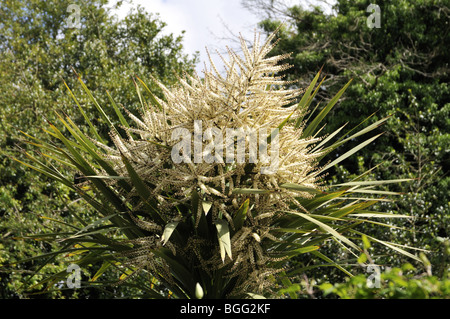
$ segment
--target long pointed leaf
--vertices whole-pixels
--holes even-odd
[[[303,132],[302,134],[302,138],[307,138],[305,137],[313,136],[316,129],[320,123],[323,119],[331,110],[348,87],[350,84],[352,80],[350,80],[329,102],[322,110],[306,128]]]
[[[381,133],[369,139],[350,150],[344,154],[340,156],[336,159],[324,167],[321,171],[322,172],[323,172],[339,163],[352,155],[372,142],[380,136],[383,134]]]
[[[217,229],[218,241],[219,239],[220,252],[222,260],[223,262],[225,259],[225,252],[229,257],[232,260],[231,244],[229,226],[228,228],[228,223],[224,220],[218,219],[215,223]]]

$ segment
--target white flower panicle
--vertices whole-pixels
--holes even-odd
[[[120,172],[126,175],[126,169],[120,160],[121,154],[127,157],[142,179],[154,186],[153,193],[157,195],[169,190],[180,195],[180,200],[193,189],[199,188],[212,197],[229,198],[234,188],[249,187],[270,190],[280,190],[279,185],[286,183],[295,183],[312,188],[317,188],[317,178],[315,160],[320,154],[310,152],[310,146],[318,139],[301,139],[302,128],[294,127],[295,120],[306,112],[297,107],[297,98],[303,91],[297,88],[284,88],[291,83],[282,80],[277,74],[291,66],[279,63],[289,55],[266,57],[276,43],[271,43],[274,37],[273,33],[261,47],[259,43],[259,37],[255,36],[255,42],[251,50],[241,38],[243,58],[229,48],[229,61],[222,58],[225,66],[226,73],[221,75],[211,59],[211,69],[204,71],[204,78],[188,75],[179,79],[179,85],[173,88],[168,88],[154,79],[163,90],[164,100],[158,99],[159,107],[155,105],[144,110],[140,118],[129,114],[137,126],[126,129],[129,137],[125,139],[112,132],[112,139],[116,147],[115,152],[108,148],[110,159],[114,159],[120,167]],[[227,147],[231,147],[232,155],[236,152],[236,147],[226,143],[226,138],[232,130],[246,133],[244,161],[227,162],[226,155]],[[189,134],[184,136],[189,142],[190,154],[185,154],[183,163],[173,163],[173,149],[181,140],[173,138],[176,131]],[[274,137],[277,143],[267,143],[266,157],[260,156],[263,146],[259,142],[270,135],[287,117],[291,118]],[[272,159],[277,161],[276,169],[268,174],[261,174],[261,170],[268,166]],[[206,151],[210,155],[219,145],[224,154],[213,154],[209,159],[204,156]],[[251,138],[257,141],[255,153],[251,159]],[[245,174],[252,163],[252,174]],[[277,158],[269,158],[276,151]],[[240,141],[228,140],[238,145]],[[249,132],[255,133],[253,138]]]
[[[200,262],[205,267],[223,267],[233,262],[233,268],[252,270],[252,278],[260,288],[268,285],[261,280],[274,271],[264,268],[266,262],[275,258],[262,249],[264,240],[277,240],[270,232],[270,227],[282,213],[291,210],[291,202],[300,206],[295,197],[311,197],[310,193],[279,187],[286,183],[292,183],[315,189],[319,188],[320,180],[317,159],[322,153],[310,151],[319,138],[301,139],[302,127],[296,127],[297,119],[303,117],[306,111],[298,107],[298,98],[304,92],[278,74],[291,66],[279,63],[289,55],[266,57],[276,43],[273,33],[261,46],[259,35],[255,35],[254,44],[250,49],[241,37],[242,56],[228,48],[228,59],[222,57],[225,73],[220,73],[210,57],[210,70],[204,70],[204,77],[186,74],[178,82],[177,86],[169,88],[154,79],[162,89],[164,97],[144,110],[140,117],[128,114],[135,124],[134,128],[126,128],[127,138],[111,133],[115,148],[104,147],[118,172],[123,176],[129,176],[121,156],[126,157],[142,180],[148,185],[161,213],[169,220],[180,218],[175,206],[188,202],[193,191],[199,193],[203,201],[211,204],[208,212],[213,220],[224,217],[234,229],[232,217],[245,200],[250,198],[252,211],[245,225],[231,238],[231,244],[233,260],[224,261],[217,252],[215,259]],[[243,276],[238,280],[240,287],[247,287],[249,278]],[[261,192],[248,193],[236,191],[240,189],[255,189]],[[231,132],[244,132],[236,138],[227,138]],[[239,141],[245,152],[239,155]],[[182,159],[174,162],[174,153]]]

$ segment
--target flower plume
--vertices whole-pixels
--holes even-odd
[[[221,56],[226,72],[221,73],[210,57],[210,70],[204,69],[204,77],[185,74],[175,87],[169,88],[154,79],[164,92],[164,99],[155,98],[155,102],[144,109],[140,117],[129,114],[135,125],[131,128],[126,128],[127,138],[121,137],[115,130],[110,134],[116,148],[104,147],[108,154],[108,159],[115,163],[115,170],[127,178],[129,173],[123,161],[124,156],[139,176],[146,184],[166,222],[172,223],[186,217],[180,214],[179,206],[192,201],[193,192],[199,194],[200,200],[208,205],[208,210],[200,209],[194,213],[197,227],[202,214],[207,214],[212,224],[218,225],[218,221],[224,219],[232,230],[226,259],[224,249],[209,256],[203,256],[196,244],[202,244],[202,240],[191,238],[185,247],[177,247],[192,258],[198,258],[204,271],[210,272],[230,264],[230,277],[235,269],[250,269],[251,277],[238,275],[249,271],[239,271],[235,273],[242,289],[256,283],[258,290],[267,286],[266,278],[273,272],[265,265],[269,261],[277,258],[262,248],[265,240],[277,240],[271,233],[271,225],[288,211],[303,209],[295,197],[310,197],[311,193],[304,190],[279,187],[284,184],[297,184],[309,189],[319,189],[318,173],[316,160],[321,152],[311,152],[311,146],[319,140],[315,138],[301,139],[302,127],[295,124],[306,111],[298,107],[298,97],[304,90],[297,88],[288,88],[293,84],[283,80],[282,71],[291,66],[281,63],[288,55],[266,57],[275,45],[273,33],[261,46],[259,35],[255,35],[254,44],[250,49],[241,37],[242,56],[228,48],[228,60]],[[251,161],[250,154],[245,153],[243,161],[225,159],[224,153],[214,152],[213,161],[205,161],[205,149],[211,149],[212,132],[219,136],[226,136],[230,129],[259,133],[259,140],[270,154],[276,154],[276,167],[268,173],[263,173],[268,164],[267,157]],[[177,128],[192,133],[187,145],[189,150],[201,150],[197,161],[189,154],[184,162],[174,163],[172,150],[180,142],[172,137]],[[244,203],[248,203],[245,221],[240,229],[236,229],[236,212],[243,207]],[[251,136],[246,134],[243,139],[246,151],[251,148]],[[234,155],[235,147],[226,143],[224,138],[219,141],[226,150],[231,146]],[[154,227],[155,236],[161,236],[161,232]],[[195,132],[200,132],[200,139],[195,140]]]

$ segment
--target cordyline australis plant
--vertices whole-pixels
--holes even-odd
[[[110,267],[119,267],[123,272],[117,283],[125,281],[142,271],[149,273],[149,282],[142,285],[143,297],[166,298],[168,293],[178,298],[241,298],[259,296],[272,297],[277,295],[277,289],[291,283],[289,277],[303,269],[291,269],[291,258],[307,253],[350,274],[347,270],[327,256],[321,247],[326,241],[335,240],[357,257],[364,251],[354,240],[362,236],[385,245],[412,258],[418,258],[396,244],[384,242],[356,230],[356,226],[378,217],[406,217],[372,211],[368,208],[380,199],[368,195],[389,195],[394,193],[374,190],[375,185],[402,181],[363,181],[364,174],[356,179],[340,185],[325,186],[323,178],[327,170],[376,139],[379,135],[373,136],[331,162],[321,164],[323,157],[346,142],[373,130],[387,119],[382,119],[356,133],[352,131],[338,138],[343,127],[329,136],[319,137],[320,123],[342,95],[349,83],[314,117],[306,118],[307,111],[321,85],[319,72],[306,90],[286,88],[289,84],[276,75],[290,66],[281,63],[287,56],[265,57],[274,46],[272,33],[262,46],[257,35],[250,49],[242,39],[242,57],[229,49],[229,60],[223,58],[225,73],[221,75],[211,60],[211,70],[205,70],[203,77],[185,75],[174,88],[168,88],[154,79],[162,89],[165,98],[158,99],[138,77],[135,85],[143,106],[139,116],[121,112],[110,96],[111,103],[121,124],[115,127],[79,76],[80,83],[111,130],[109,142],[100,136],[74,97],[93,135],[88,136],[68,117],[58,116],[70,137],[66,137],[56,125],[50,124],[49,134],[64,144],[63,148],[28,136],[54,163],[50,164],[27,152],[30,162],[25,164],[73,189],[98,212],[99,220],[74,228],[72,233],[41,235],[47,239],[59,240],[67,245],[51,256],[81,251],[77,264],[82,267],[103,261],[103,266],[85,285],[92,284]],[[71,168],[88,181],[76,184],[57,169],[59,164]],[[237,151],[240,141],[247,151],[239,160],[221,151]],[[42,281],[52,287],[68,274],[63,272]],[[225,138],[230,131],[245,133],[234,140]],[[149,95],[148,103],[141,91],[142,87]],[[258,135],[258,146],[254,146],[254,132]]]

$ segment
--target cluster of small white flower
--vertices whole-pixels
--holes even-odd
[[[143,110],[141,118],[128,114],[137,127],[125,129],[128,135],[126,139],[113,132],[111,136],[116,148],[104,147],[109,152],[108,159],[116,164],[116,170],[125,177],[128,173],[121,156],[126,157],[138,175],[148,186],[166,220],[176,221],[180,219],[176,206],[190,201],[192,192],[196,191],[209,206],[208,211],[199,210],[198,214],[208,213],[213,223],[224,217],[234,230],[233,216],[248,198],[251,202],[246,224],[232,234],[229,257],[226,261],[223,252],[207,262],[202,260],[202,266],[219,268],[229,264],[233,271],[238,267],[244,275],[239,286],[243,289],[252,281],[261,289],[267,285],[265,278],[273,272],[265,267],[266,261],[277,259],[261,247],[263,240],[276,240],[268,230],[281,213],[292,210],[292,203],[303,209],[295,197],[310,197],[311,193],[296,189],[279,187],[286,183],[298,184],[310,189],[317,189],[320,180],[317,159],[322,154],[311,147],[319,138],[301,139],[302,129],[301,120],[306,111],[298,107],[297,99],[304,90],[297,88],[285,88],[292,83],[283,80],[277,74],[288,68],[288,64],[279,64],[287,55],[266,57],[276,43],[273,33],[261,47],[257,34],[253,47],[249,48],[242,39],[243,58],[229,49],[229,60],[223,59],[227,75],[222,75],[211,60],[211,71],[205,70],[203,78],[186,74],[177,87],[169,89],[155,79],[164,94],[164,99],[155,98],[153,105]],[[194,239],[186,244],[190,251],[198,254]],[[236,191],[243,189],[253,189],[251,193]],[[254,143],[259,132],[259,146]],[[237,147],[233,144],[237,134]],[[224,157],[223,148],[228,152]],[[237,158],[233,157],[237,150]]]

